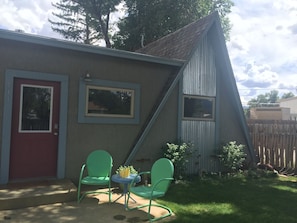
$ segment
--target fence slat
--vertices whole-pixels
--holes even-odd
[[[277,169],[291,169],[297,174],[297,121],[295,120],[247,120],[248,125],[254,148],[256,155],[258,155],[259,159],[262,164],[269,164],[273,166]]]

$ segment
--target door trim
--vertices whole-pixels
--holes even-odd
[[[67,117],[68,93],[68,76],[54,74],[35,72],[8,69],[5,73],[4,90],[4,98],[2,132],[2,146],[0,149],[1,154],[0,161],[0,184],[7,184],[9,180],[9,167],[10,153],[11,131],[12,110],[13,90],[13,84],[14,78],[34,79],[36,80],[55,81],[60,82],[61,87],[60,102],[60,116],[59,120],[60,122],[59,135],[58,146],[57,169],[57,178],[62,180],[65,176],[65,165],[66,151]]]

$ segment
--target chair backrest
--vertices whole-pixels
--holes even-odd
[[[102,177],[108,176],[110,175],[113,163],[112,157],[107,151],[103,150],[95,150],[89,154],[87,158],[86,165],[88,171],[88,175],[91,176],[104,176]]]
[[[172,178],[174,173],[174,168],[173,164],[169,159],[165,158],[160,158],[162,159],[158,159],[153,165],[151,171],[151,182],[152,186],[156,184],[160,179],[168,178]],[[160,191],[166,192],[171,182],[172,181],[164,181],[159,184],[158,185],[156,189]]]

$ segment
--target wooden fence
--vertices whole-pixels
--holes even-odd
[[[259,158],[261,164],[270,164],[275,168],[280,171],[285,171],[289,173],[297,174],[297,121],[295,120],[247,120],[248,125],[255,151]]]

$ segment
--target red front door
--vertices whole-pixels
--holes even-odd
[[[13,101],[12,122],[10,157],[10,165],[9,176],[10,180],[51,177],[56,177],[57,171],[58,132],[59,128],[59,114],[60,92],[60,83],[58,82],[34,80],[27,79],[15,78],[14,83]]]

